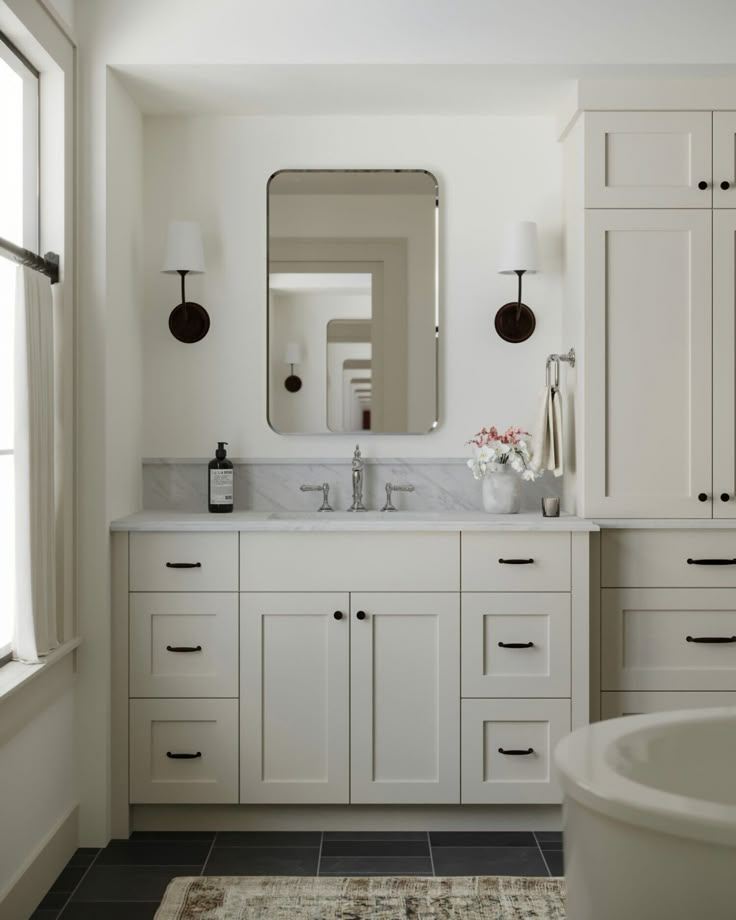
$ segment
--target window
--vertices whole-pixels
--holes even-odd
[[[0,202],[0,237],[17,245],[38,251],[38,149],[38,74],[0,33]],[[0,257],[0,313],[3,325],[0,341],[0,660],[9,654],[12,635],[15,590],[14,403],[14,368],[15,264]]]

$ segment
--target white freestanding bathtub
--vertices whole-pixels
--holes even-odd
[[[557,746],[554,759],[564,789],[564,842],[569,920],[734,920],[736,916],[736,707],[631,716],[599,723],[574,731]]]

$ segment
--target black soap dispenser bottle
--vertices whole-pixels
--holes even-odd
[[[208,464],[208,508],[211,513],[227,513],[233,511],[234,503],[234,476],[233,463],[225,457],[227,453],[225,449],[227,442],[218,442],[215,458]]]

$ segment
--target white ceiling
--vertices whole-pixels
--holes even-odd
[[[76,0],[76,28],[82,53],[87,50],[126,74],[126,81],[143,110],[150,113],[347,114],[524,113],[548,111],[567,82],[580,77],[715,77],[736,75],[736,2],[732,0],[527,0]]]

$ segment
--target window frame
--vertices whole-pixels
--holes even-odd
[[[39,251],[41,202],[40,183],[41,151],[40,111],[41,73],[4,33],[0,30],[0,59],[6,64],[21,78],[23,87],[23,191],[22,240],[9,240],[21,247],[30,249],[35,252]],[[0,667],[12,660],[12,641],[0,647]],[[34,151],[35,169],[25,169],[28,151]],[[0,448],[0,456],[15,456],[14,444],[10,449]]]

